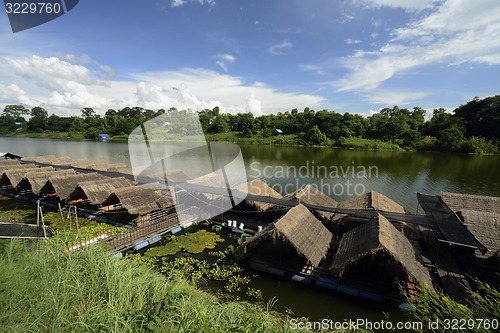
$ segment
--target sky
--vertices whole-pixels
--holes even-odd
[[[422,107],[431,113],[434,108],[443,107],[450,111],[477,96],[481,98],[500,94],[500,0],[174,0],[113,0],[99,1],[83,0],[72,10],[51,22],[13,34],[4,8],[0,7],[0,110],[7,104],[20,104],[30,107],[41,105],[51,113],[63,116],[78,115],[83,107],[92,107],[99,113],[128,106],[140,106],[156,110],[174,107],[196,111],[217,106],[227,113],[252,112],[255,116],[306,108],[324,109],[369,115],[385,107]]]

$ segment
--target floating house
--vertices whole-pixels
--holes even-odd
[[[386,212],[391,212],[404,214],[406,211],[401,205],[388,197],[376,191],[371,191],[359,196],[353,197],[345,201],[339,203],[338,208],[346,209],[369,210],[376,210]],[[400,230],[404,230],[407,236],[415,238],[418,238],[418,231],[415,226],[404,222],[399,222]],[[361,221],[349,218],[347,215],[341,214],[337,214],[333,217],[333,221],[339,222],[346,218],[350,221],[344,224],[345,229],[354,226],[359,225],[359,223],[364,223],[364,220]]]
[[[303,203],[316,206],[329,207],[334,208],[338,207],[338,202],[332,198],[322,192],[316,187],[309,184],[304,185],[296,191],[286,195],[285,198],[289,200],[296,200]],[[320,218],[325,221],[329,221],[332,220],[335,214],[333,213],[317,210],[313,210],[317,215]]]
[[[485,246],[487,250],[482,252],[476,249],[475,255],[478,259],[487,261],[493,265],[497,272],[500,271],[500,198],[496,197],[481,196],[465,194],[442,192],[440,196],[443,202],[457,215],[472,234],[481,244]]]
[[[235,189],[248,194],[273,198],[279,199],[283,199],[283,196],[272,188],[266,183],[260,179],[256,178],[248,182],[249,183],[239,185]],[[245,200],[245,203],[258,211],[265,211],[273,208],[276,204],[265,202],[255,201],[249,200]]]
[[[389,222],[386,218],[379,214],[377,218],[353,229],[343,234],[333,261],[330,268],[339,279],[339,283],[351,286],[359,290],[377,291],[378,294],[388,298],[400,298],[399,283],[404,282],[409,290],[414,290],[416,284],[425,284],[433,291],[433,287],[430,275],[418,258],[418,256],[409,240]]]
[[[44,197],[49,197],[58,198],[62,201],[66,201],[71,193],[75,190],[79,183],[86,181],[97,180],[103,179],[105,177],[97,173],[79,173],[77,174],[55,174],[50,176],[44,186],[40,190],[40,195]]]
[[[97,206],[104,202],[108,198],[111,193],[120,188],[134,186],[134,182],[123,177],[112,178],[110,177],[105,177],[101,179],[85,181],[79,182],[77,186],[74,190],[68,197],[68,204],[88,204]]]
[[[41,189],[46,183],[49,178],[53,176],[70,175],[76,172],[72,169],[68,169],[66,170],[54,170],[34,172],[29,172],[25,174],[23,178],[16,187],[16,191],[24,193],[32,193],[39,196]]]
[[[270,224],[260,232],[240,245],[240,247],[245,253],[249,253],[251,267],[282,276],[286,273],[294,274],[301,271],[305,274],[311,274],[313,268],[317,268],[320,264],[327,256],[333,236],[313,214],[304,206],[300,204],[289,210],[286,214],[276,221]]]
[[[175,204],[171,197],[163,194],[160,187],[152,188],[152,184],[141,185],[118,188],[114,190],[102,204],[100,210],[102,212],[125,212],[129,214],[134,225],[139,226],[155,222],[161,222],[170,215]]]
[[[4,170],[1,176],[0,180],[0,184],[1,188],[5,189],[16,188],[17,186],[23,179],[28,173],[40,173],[54,171],[54,167],[28,167],[26,168],[15,168]]]

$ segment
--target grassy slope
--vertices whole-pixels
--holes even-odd
[[[0,255],[0,309],[0,323],[3,332],[182,332],[286,332],[291,331],[285,321],[263,307],[243,302],[221,302],[214,296],[201,291],[180,278],[169,282],[162,275],[135,261],[114,259],[98,248],[67,254],[44,243],[32,244],[24,246],[17,242],[3,243],[4,248]]]

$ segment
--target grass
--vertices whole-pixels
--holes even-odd
[[[0,295],[0,323],[3,332],[169,332],[291,332],[286,319],[277,315],[264,304],[252,304],[244,302],[222,302],[214,296],[197,289],[181,277],[168,281],[159,273],[133,260],[117,260],[108,255],[98,246],[76,252],[65,253],[43,242],[24,245],[18,242],[12,242],[4,246],[0,254]]]
[[[402,151],[403,150],[399,145],[392,143],[383,141],[367,139],[351,137],[349,138],[341,138],[336,146],[343,148],[355,149],[376,150]]]

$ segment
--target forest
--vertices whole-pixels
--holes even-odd
[[[6,105],[0,117],[0,135],[9,136],[27,136],[61,138],[94,139],[101,133],[109,134],[112,140],[126,139],[129,133],[141,124],[162,114],[170,114],[191,113],[198,116],[208,140],[219,140],[254,143],[306,145],[374,149],[388,149],[461,152],[481,154],[485,153],[498,154],[500,150],[500,94],[482,99],[476,97],[449,113],[443,108],[434,109],[431,114],[419,106],[411,109],[395,107],[382,109],[378,112],[368,117],[346,112],[342,114],[332,110],[313,110],[307,107],[302,111],[295,109],[283,112],[255,117],[252,113],[229,114],[220,112],[218,107],[203,110],[196,113],[175,108],[154,110],[138,107],[127,107],[118,110],[108,109],[102,117],[94,109],[87,107],[80,110],[81,116],[64,117],[53,114],[49,115],[49,111],[40,106],[30,109],[20,105]]]

